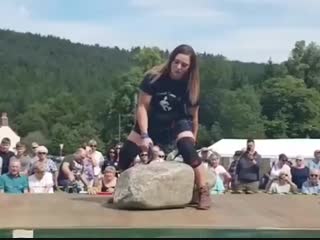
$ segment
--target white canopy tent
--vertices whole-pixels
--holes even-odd
[[[314,156],[314,152],[316,149],[320,149],[320,139],[255,139],[256,151],[264,158],[277,159],[279,154],[284,153],[290,158],[294,158],[298,155],[302,156],[306,159],[312,159]],[[246,147],[247,139],[223,139],[208,147],[208,148],[219,153],[223,157],[232,157],[235,151],[240,150]]]

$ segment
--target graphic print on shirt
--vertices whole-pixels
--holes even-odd
[[[170,104],[168,100],[168,98],[166,95],[159,103],[163,110],[166,111],[170,111],[172,110],[172,106],[171,108]]]

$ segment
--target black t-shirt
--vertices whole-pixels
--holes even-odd
[[[148,114],[149,122],[154,123],[154,122],[166,124],[166,123],[170,124],[172,121],[184,118],[188,119],[192,117],[191,116],[188,110],[189,107],[198,105],[198,102],[196,105],[192,105],[189,99],[189,96],[187,88],[188,80],[174,80],[169,77],[161,77],[155,81],[153,81],[153,75],[147,75],[142,82],[139,88],[144,92],[152,96],[150,106],[150,110]]]
[[[309,169],[308,167],[300,168],[293,167],[291,168],[292,182],[295,183],[297,185],[298,189],[300,189],[302,188],[302,184],[308,179],[309,175]]]
[[[10,158],[14,156],[15,154],[11,151],[5,152],[1,152],[0,150],[0,156],[2,159],[2,170],[1,174],[3,174],[8,173],[9,167]]]

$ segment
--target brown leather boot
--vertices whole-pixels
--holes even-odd
[[[192,199],[190,203],[192,205],[200,203],[199,202],[199,192],[197,188],[195,187],[193,190],[193,194]]]
[[[208,184],[206,184],[206,185],[200,188],[199,189],[199,200],[197,208],[202,210],[206,210],[210,209],[211,205],[211,200],[209,188]]]

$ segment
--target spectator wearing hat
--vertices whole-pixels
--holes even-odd
[[[320,170],[320,150],[315,150],[314,155],[314,159],[310,160],[307,165],[307,166],[310,170],[315,169],[316,169]]]
[[[208,163],[210,155],[213,153],[209,148],[205,147],[201,148],[201,149],[199,153],[199,155],[202,161],[205,165],[207,167],[208,167]]]
[[[37,156],[37,160],[36,161],[32,163],[29,174],[30,175],[34,174],[35,167],[37,163],[37,162],[41,162],[44,164],[46,172],[50,172],[52,175],[55,188],[56,187],[58,186],[57,181],[57,177],[58,171],[57,167],[55,163],[52,159],[48,158],[48,150],[45,146],[41,145],[36,149]]]
[[[297,156],[296,158],[295,165],[291,167],[291,172],[293,184],[294,182],[300,191],[302,187],[302,185],[308,179],[310,170],[306,165],[305,167],[304,158],[301,156]]]

